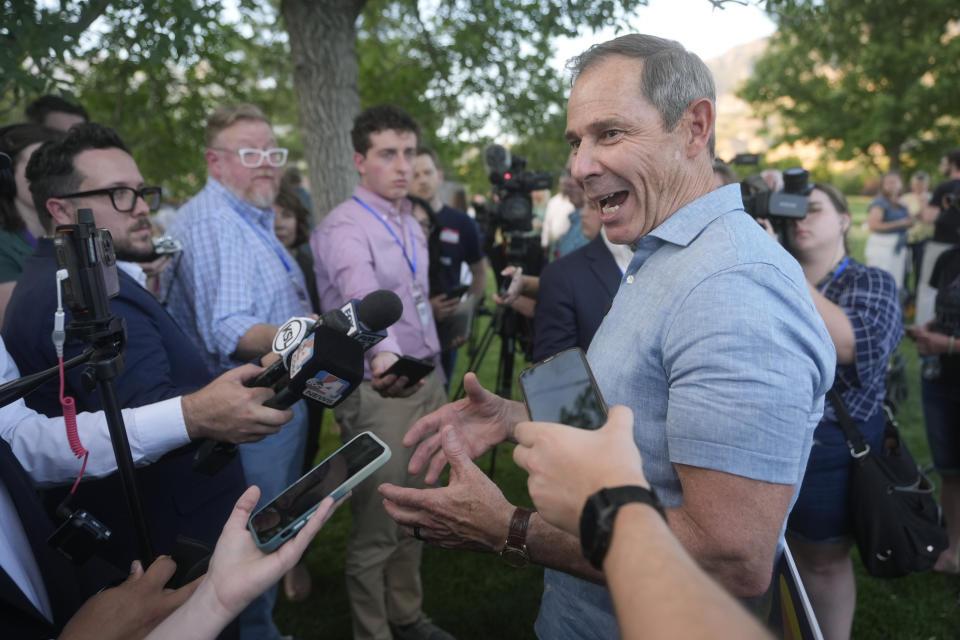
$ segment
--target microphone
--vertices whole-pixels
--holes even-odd
[[[317,326],[326,325],[346,334],[350,327],[350,323],[338,309],[324,313],[316,322],[312,318],[298,317],[291,318],[278,329],[272,344],[272,351],[281,357],[254,378],[244,383],[249,387],[271,387],[280,382],[289,368],[290,357],[303,341]]]
[[[396,322],[402,314],[402,302],[394,292],[378,289],[360,300],[350,300],[341,307],[324,313],[320,320],[301,333],[300,318],[293,318],[282,326],[275,337],[274,350],[281,353],[281,358],[248,383],[248,386],[271,386],[278,394],[263,404],[273,408],[287,408],[303,396],[329,407],[335,406],[345,399],[362,380],[364,368],[363,353],[386,336],[386,328]]]
[[[363,345],[334,327],[318,324],[314,329],[291,354],[289,362],[289,374],[273,387],[278,393],[264,402],[264,406],[280,409],[289,408],[303,396],[329,407],[334,407],[344,400],[362,381],[364,372]]]
[[[492,144],[487,146],[484,152],[484,163],[488,173],[493,173],[501,175],[510,170],[511,164],[511,158],[508,150],[500,145]]]
[[[372,292],[359,301],[355,299],[348,301],[339,309],[346,318],[350,325],[346,334],[362,345],[364,352],[384,339],[387,335],[386,328],[395,323],[402,316],[403,306],[401,300],[393,291],[380,289]]]

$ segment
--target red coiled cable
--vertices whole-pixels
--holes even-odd
[[[73,495],[84,473],[89,454],[80,441],[76,420],[76,409],[73,397],[64,397],[65,381],[65,376],[62,356],[58,358],[60,375],[60,382],[59,397],[63,412],[67,438],[71,449],[77,458],[83,457],[83,462],[78,476],[70,492]]]

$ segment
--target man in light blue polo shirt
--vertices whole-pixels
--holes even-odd
[[[575,79],[569,101],[566,136],[572,147],[571,176],[583,185],[588,206],[596,207],[609,240],[635,249],[611,308],[591,343],[588,358],[607,405],[628,405],[635,414],[634,432],[648,481],[664,506],[671,530],[703,568],[735,596],[751,599],[766,592],[782,541],[785,520],[800,485],[815,428],[833,378],[835,352],[798,264],[744,212],[736,185],[713,190],[714,84],[707,66],[677,43],[634,33],[594,47],[571,63]],[[449,459],[452,469],[450,486],[428,493],[388,486],[381,488],[390,514],[429,542],[497,552],[516,565],[527,559],[548,567],[536,631],[539,638],[610,638],[619,635],[608,591],[599,585],[604,577],[584,559],[578,539],[511,505],[470,461],[498,442],[512,439],[516,423],[527,419],[524,406],[485,392],[471,375],[464,379],[469,398],[445,406],[418,422],[405,437],[406,445],[423,441],[411,461],[411,472],[430,462],[429,483]]]

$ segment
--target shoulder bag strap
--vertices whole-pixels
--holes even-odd
[[[834,385],[827,394],[827,398],[834,408],[837,420],[841,427],[852,457],[859,458],[867,454],[870,448],[850,415],[841,395]]]

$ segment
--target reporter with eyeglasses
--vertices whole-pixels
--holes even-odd
[[[242,104],[220,107],[207,119],[205,159],[209,176],[203,189],[180,209],[166,233],[182,242],[183,249],[169,269],[161,275],[162,295],[170,313],[201,347],[206,364],[216,374],[270,351],[277,327],[293,316],[309,316],[312,312],[305,279],[300,267],[274,235],[274,204],[279,187],[280,169],[286,161],[287,150],[279,147],[267,117],[254,105]],[[279,432],[257,443],[239,446],[246,480],[261,487],[261,502],[272,499],[299,476],[307,432],[307,414],[303,400],[292,406],[296,417]],[[276,593],[275,587],[253,605],[260,608],[260,625],[250,624],[250,610],[241,616],[241,637],[276,640],[281,636],[269,616]]]

